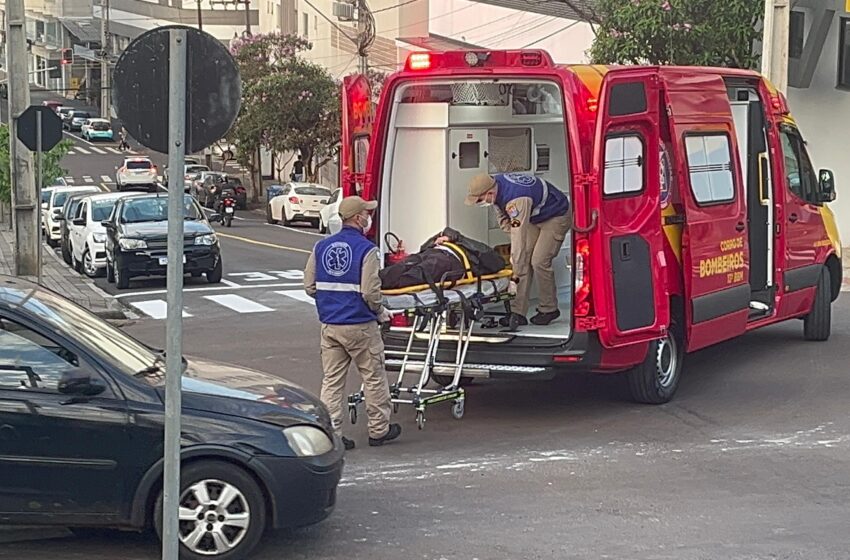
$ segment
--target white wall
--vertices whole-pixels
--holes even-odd
[[[837,200],[830,205],[836,216],[843,244],[850,247],[850,158],[848,154],[848,138],[850,134],[850,91],[836,89],[839,54],[839,18],[848,16],[847,12],[838,12],[834,20],[811,85],[808,89],[789,88],[788,96],[792,114],[798,123],[807,142],[810,155],[816,168],[830,168],[836,173]],[[807,26],[812,19],[807,12]]]
[[[541,48],[548,51],[557,63],[578,63],[587,62],[586,52],[591,46],[593,34],[589,24],[528,12],[499,7],[466,0],[429,0],[431,19],[429,32],[493,49]]]

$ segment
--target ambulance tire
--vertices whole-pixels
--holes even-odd
[[[651,342],[644,362],[628,372],[627,376],[632,397],[637,402],[647,404],[664,404],[671,400],[677,389],[680,380],[684,355],[684,339],[680,325],[675,320],[671,322],[666,338]]]
[[[831,333],[831,303],[832,297],[831,277],[828,269],[824,266],[821,271],[817,286],[817,290],[811,311],[804,319],[804,338],[809,341],[827,341]]]

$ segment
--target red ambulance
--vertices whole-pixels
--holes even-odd
[[[413,248],[447,225],[495,247],[509,241],[487,210],[463,205],[469,179],[480,173],[517,172],[541,176],[569,195],[575,224],[555,262],[561,318],[548,326],[525,326],[514,332],[478,328],[469,350],[464,376],[523,378],[573,371],[626,372],[634,399],[648,403],[667,403],[678,386],[685,354],[787,319],[802,319],[804,338],[821,342],[830,336],[830,310],[841,286],[840,241],[834,217],[827,204],[836,198],[832,172],[816,170],[783,95],[756,72],[723,68],[567,66],[555,64],[544,50],[414,52],[403,70],[387,78],[373,114],[366,78],[349,79],[343,93],[344,110],[342,160],[344,192],[377,200],[375,240],[391,231]],[[385,335],[388,368],[395,365],[409,333],[395,327]],[[450,362],[455,350],[447,343],[437,358]]]

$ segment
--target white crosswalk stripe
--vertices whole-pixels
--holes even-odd
[[[251,313],[268,312],[273,311],[273,309],[238,295],[232,294],[223,294],[221,295],[203,296],[204,299],[211,301],[240,313]]]
[[[102,182],[108,183],[113,182],[113,180],[110,176],[106,175],[102,175],[101,178]]]
[[[94,181],[92,177],[90,176],[83,176],[83,181],[87,183],[93,183]]]
[[[64,180],[68,183],[73,183],[75,182],[74,177],[64,177]]]
[[[116,154],[121,154],[123,153],[119,150],[115,148],[111,147],[107,147],[106,150],[111,153]]]
[[[89,155],[91,152],[87,150],[87,149],[80,146],[78,146],[75,148],[76,152],[87,155]]]
[[[131,305],[146,315],[154,319],[165,319],[167,315],[167,301],[160,299],[152,300],[136,302],[131,302]],[[191,317],[193,316],[184,310],[181,315],[184,317]]]
[[[100,148],[94,147],[89,148],[94,152],[98,154],[106,154],[107,152]]]
[[[277,291],[274,293],[288,297],[295,300],[310,304],[311,305],[315,305],[314,299],[309,296],[302,290],[284,290],[282,291]]]

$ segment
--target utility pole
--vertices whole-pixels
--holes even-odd
[[[246,36],[250,37],[252,34],[251,30],[250,13],[250,0],[244,0],[245,6],[245,14]]]
[[[367,75],[368,65],[368,56],[365,50],[362,46],[367,33],[366,24],[366,18],[368,10],[365,0],[357,0],[357,22],[359,49],[359,73],[365,76]]]
[[[197,12],[198,30],[202,32],[202,24],[203,26],[202,17],[202,11],[201,0],[197,0]]]
[[[790,10],[790,0],[765,0],[765,8],[762,62],[762,74],[768,78],[782,94],[787,93],[789,56]]]
[[[25,9],[23,0],[6,0],[6,61],[8,92],[8,109],[10,145],[12,218],[15,240],[14,256],[15,262],[15,275],[37,277],[39,272],[39,255],[41,204],[37,199],[31,153],[17,137],[17,118],[30,106],[29,77],[26,53]]]
[[[109,0],[101,0],[101,50],[102,54],[101,61],[101,117],[105,119],[110,119],[110,89],[111,85],[109,65],[110,49],[108,48],[109,38],[109,17],[110,7]]]

